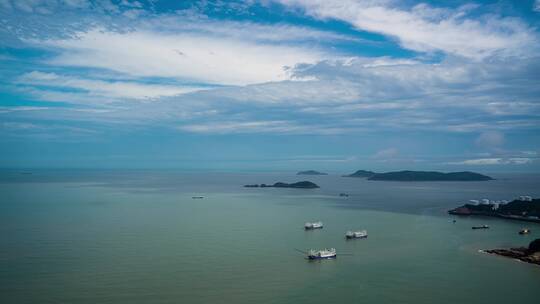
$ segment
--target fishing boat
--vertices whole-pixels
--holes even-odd
[[[326,248],[322,250],[316,250],[310,249],[307,253],[307,255],[308,259],[312,260],[325,259],[333,259],[337,257],[336,250],[337,249],[333,248],[328,249]]]
[[[323,227],[323,223],[320,221],[316,222],[306,222],[304,226],[305,230],[322,229]]]
[[[526,228],[525,228],[519,231],[520,236],[521,235],[529,234],[530,232],[530,230]]]
[[[480,226],[473,226],[472,229],[489,229],[489,226],[487,225],[484,225]]]
[[[367,232],[366,230],[363,230],[359,231],[347,231],[345,235],[346,239],[352,239],[363,238],[367,238],[368,236]]]

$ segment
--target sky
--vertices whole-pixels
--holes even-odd
[[[0,168],[169,168],[191,170],[255,171],[318,170],[332,172],[352,172],[356,170],[422,170],[500,172],[540,172],[540,0],[489,1],[299,0],[223,1],[89,0],[0,0]]]

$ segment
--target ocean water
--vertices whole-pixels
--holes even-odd
[[[540,296],[540,267],[478,252],[483,249],[526,245],[540,235],[540,225],[490,218],[458,218],[447,215],[445,211],[471,199],[511,199],[519,195],[540,196],[540,175],[494,175],[498,180],[486,182],[387,182],[341,177],[337,175],[297,177],[292,173],[188,173],[177,171],[93,170],[32,170],[30,175],[15,171],[1,171],[0,179],[0,303],[491,303],[537,303]],[[250,183],[292,182],[306,179],[318,183],[322,189],[248,189],[241,186]],[[337,260],[307,261],[297,250],[334,247],[339,251]],[[346,241],[343,234],[350,229],[368,229],[368,239]],[[322,230],[303,231],[304,221],[322,220],[326,226]],[[472,230],[471,225],[490,224],[490,230]],[[523,226],[532,229],[531,235],[522,236],[517,233]],[[348,198],[338,197],[341,192],[351,194]],[[205,199],[191,199],[195,195],[203,195]]]

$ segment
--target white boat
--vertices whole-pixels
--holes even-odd
[[[345,236],[347,239],[362,238],[367,238],[368,235],[366,230],[362,230],[360,231],[347,231],[345,235]]]
[[[318,229],[322,229],[323,227],[323,223],[320,221],[316,222],[306,222],[304,226],[306,230]]]
[[[332,259],[337,257],[336,251],[334,247],[329,249],[326,248],[322,250],[316,250],[310,249],[307,254],[308,254],[308,259],[312,260],[323,259]]]
[[[484,224],[485,225],[479,226],[473,226],[472,229],[489,229],[489,226]]]

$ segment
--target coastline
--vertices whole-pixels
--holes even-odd
[[[477,251],[482,253],[487,254],[499,256],[511,259],[521,262],[534,265],[540,268],[540,253],[535,253],[529,254],[527,248],[523,247],[518,248],[502,249],[482,249]]]
[[[534,219],[521,216],[511,215],[497,214],[493,214],[477,212],[463,213],[458,211],[454,210],[449,210],[448,213],[452,215],[463,216],[482,216],[500,218],[527,222],[540,223],[540,219]]]
[[[502,201],[491,201],[484,199],[481,205],[478,200],[471,200],[471,203],[462,205],[462,206],[449,210],[448,213],[452,215],[467,216],[485,216],[496,217],[506,219],[524,221],[529,222],[540,223],[540,199],[534,199],[529,196],[522,196],[510,202]]]

